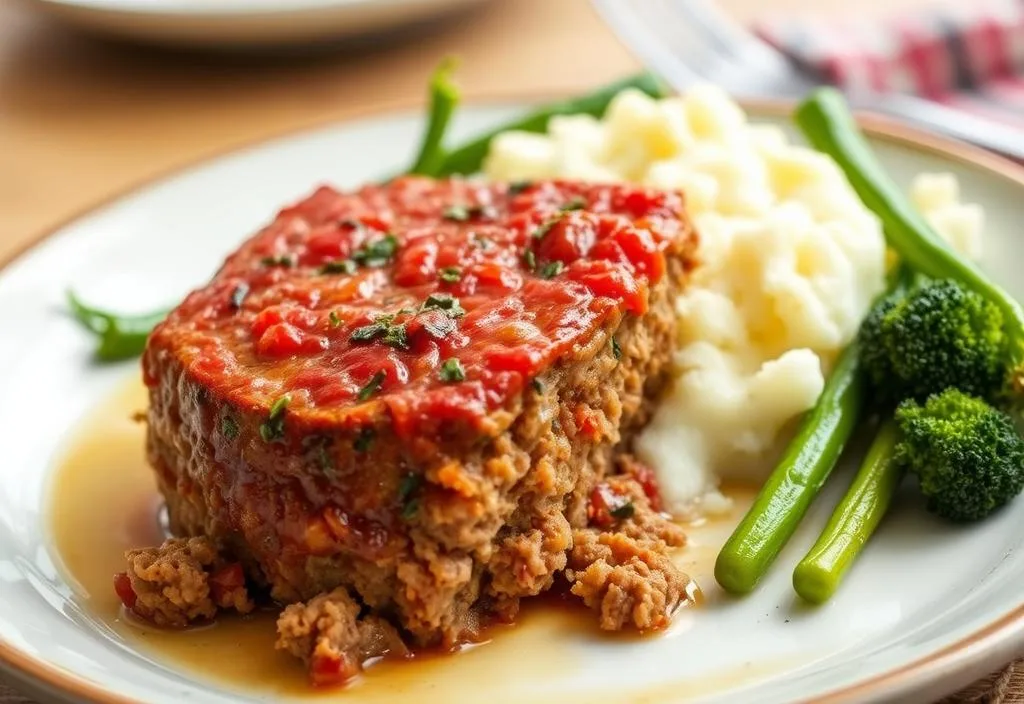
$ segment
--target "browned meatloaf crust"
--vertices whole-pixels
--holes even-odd
[[[142,366],[150,392],[147,447],[176,535],[209,537],[280,603],[298,602],[343,587],[371,614],[388,618],[414,645],[451,644],[473,636],[482,614],[515,615],[520,598],[546,591],[573,555],[574,532],[587,527],[591,492],[613,468],[613,455],[646,421],[652,400],[664,386],[676,328],[673,304],[692,262],[695,238],[677,193],[560,182],[510,186],[410,178],[345,194],[325,188],[287,210],[231,257],[209,285],[191,295],[151,336]],[[587,584],[585,598],[602,602],[604,581],[576,565]],[[631,561],[611,547],[595,557],[614,570]],[[639,628],[658,627],[658,616],[633,618]],[[674,581],[661,607],[678,602]],[[444,371],[452,358],[461,360],[457,376]],[[315,649],[307,627],[300,639]],[[343,597],[339,613],[353,614]]]

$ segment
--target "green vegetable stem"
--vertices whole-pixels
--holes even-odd
[[[807,414],[781,460],[763,486],[750,509],[720,551],[715,566],[715,578],[727,592],[743,595],[753,590],[793,533],[834,466],[861,416],[864,403],[863,382],[859,366],[859,348],[855,341],[845,349],[839,358],[815,407]]]
[[[835,592],[844,576],[876,529],[888,508],[904,474],[904,469],[893,459],[894,451],[899,435],[895,420],[889,419],[883,423],[849,489],[837,507],[817,541],[793,572],[793,585],[796,592],[807,601],[817,604],[827,601]]]
[[[416,160],[410,169],[409,173],[431,176],[438,176],[446,157],[443,147],[444,137],[451,119],[460,100],[460,91],[451,79],[455,64],[454,60],[448,59],[440,64],[432,76],[429,85],[429,95],[430,103],[427,124]]]
[[[96,335],[99,340],[94,354],[98,360],[106,362],[122,360],[138,356],[144,350],[147,338],[154,327],[166,317],[168,310],[162,310],[140,315],[120,315],[89,306],[82,302],[72,291],[67,292],[68,304],[74,318],[84,327]]]
[[[613,98],[625,89],[637,89],[653,97],[663,97],[668,94],[668,89],[653,73],[643,72],[636,75],[611,83],[583,96],[542,106],[519,118],[499,126],[461,146],[447,153],[436,175],[443,176],[455,174],[472,174],[479,171],[492,141],[498,134],[508,131],[546,132],[551,119],[557,115],[586,114],[596,117],[602,116]]]

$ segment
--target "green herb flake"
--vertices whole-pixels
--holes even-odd
[[[220,426],[222,435],[224,435],[227,439],[232,440],[236,439],[239,434],[239,426],[235,418],[229,415],[226,415],[222,417]]]
[[[459,299],[451,294],[439,292],[428,295],[421,307],[421,312],[433,310],[439,310],[444,312],[448,317],[453,318],[461,317],[465,312],[460,303]]]
[[[611,340],[611,344],[612,352],[616,360],[620,360],[622,357],[622,350],[620,345],[616,338],[612,336]]]
[[[388,323],[380,322],[374,322],[374,323],[356,328],[352,333],[350,337],[350,341],[355,342],[369,342],[385,334],[389,327]]]
[[[460,361],[456,358],[448,358],[441,366],[439,374],[441,380],[446,383],[453,383],[460,382],[465,380],[465,371]]]
[[[419,509],[419,500],[415,498],[407,502],[403,507],[401,517],[405,520],[411,520],[417,513]]]
[[[355,273],[357,269],[356,262],[351,259],[341,259],[327,262],[320,267],[319,272],[322,274],[343,274],[350,275]]]
[[[508,186],[508,193],[511,197],[519,194],[530,188],[534,184],[528,180],[512,181]]]
[[[336,310],[331,310],[328,315],[328,320],[330,328],[335,329],[341,325],[343,321],[342,319]]]
[[[587,205],[587,201],[583,198],[579,196],[575,196],[560,207],[561,212],[567,212],[584,209]]]
[[[398,239],[392,234],[388,234],[368,243],[352,254],[351,258],[360,265],[370,267],[381,267],[388,263],[393,257],[398,247]]]
[[[382,370],[375,373],[366,384],[359,392],[357,397],[359,401],[366,401],[376,393],[378,392],[386,376],[385,372]]]
[[[538,378],[534,378],[531,382],[532,387],[536,393],[541,394],[544,392],[544,385],[542,381]]]
[[[353,449],[359,453],[364,453],[369,450],[376,436],[376,431],[372,428],[365,428],[360,430],[353,442]]]
[[[449,283],[458,283],[461,279],[462,273],[459,267],[452,266],[443,268],[439,272],[439,278],[443,281]]]
[[[560,220],[560,216],[556,216],[545,221],[535,229],[531,235],[533,239],[538,240],[543,239]]]
[[[468,220],[471,216],[470,211],[466,206],[460,204],[456,204],[450,206],[444,210],[443,217],[448,220],[463,222]]]
[[[270,407],[267,418],[259,427],[259,433],[264,442],[271,442],[279,440],[284,437],[284,420],[287,408],[291,400],[289,393],[284,395],[276,399]]]
[[[474,234],[472,240],[473,243],[478,247],[483,250],[488,250],[493,246],[493,242],[486,236]]]
[[[611,509],[609,512],[611,516],[619,520],[624,520],[632,517],[635,513],[635,507],[632,501],[627,501]]]
[[[532,249],[526,249],[523,254],[523,259],[524,263],[529,271],[534,271],[536,267],[536,255]]]
[[[268,256],[261,259],[261,264],[266,267],[273,267],[290,268],[295,265],[295,257],[290,254],[280,254],[282,255]]]
[[[406,328],[405,324],[389,325],[383,337],[383,342],[388,345],[399,349],[408,349],[408,341]]]
[[[540,273],[540,276],[545,279],[550,279],[556,276],[562,272],[564,268],[563,262],[556,260],[548,263],[543,267]]]
[[[415,516],[419,507],[419,503],[417,495],[422,487],[423,479],[421,475],[410,472],[405,475],[399,485],[397,493],[397,498],[402,507],[401,515],[403,519],[408,520]]]
[[[240,309],[250,289],[247,283],[239,283],[233,290],[230,297],[230,304],[232,309],[236,310]]]

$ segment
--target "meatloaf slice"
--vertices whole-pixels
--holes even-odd
[[[482,614],[514,615],[520,598],[544,591],[565,567],[574,529],[587,525],[587,495],[612,468],[613,450],[645,422],[651,400],[662,388],[676,327],[673,303],[690,266],[695,240],[679,193],[562,182],[505,185],[408,177],[344,194],[325,187],[281,213],[230,257],[208,285],[188,296],[152,334],[142,362],[149,395],[147,450],[177,535],[209,537],[283,604],[344,587],[369,611],[392,620],[415,645],[450,644],[472,636]]]

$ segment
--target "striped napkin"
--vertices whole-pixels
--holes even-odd
[[[759,22],[755,28],[760,37],[791,58],[803,70],[825,82],[852,90],[865,89],[910,93],[995,120],[1021,127],[1024,141],[1024,0],[953,0],[947,4],[875,20],[850,16],[844,19],[788,19]]]

